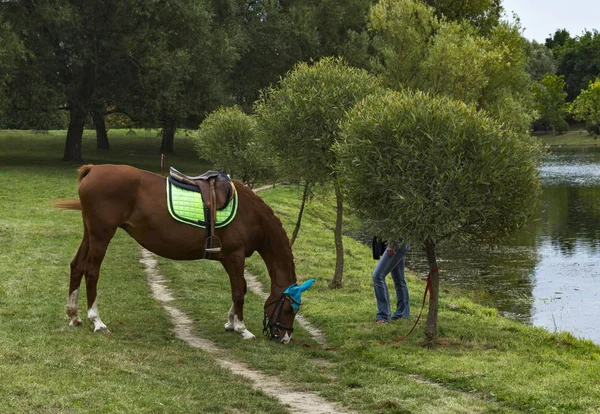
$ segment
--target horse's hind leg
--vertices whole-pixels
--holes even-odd
[[[244,255],[231,255],[221,262],[228,274],[230,279],[232,294],[232,298],[233,304],[228,315],[228,321],[225,325],[225,331],[235,331],[244,339],[255,339],[255,335],[246,329],[243,319],[243,314],[244,298],[247,288],[244,276]]]
[[[87,260],[89,244],[89,238],[87,228],[84,223],[84,233],[82,241],[74,258],[71,263],[70,284],[66,310],[67,316],[71,318],[69,325],[72,326],[79,326],[81,322],[78,316],[78,303],[80,283],[85,271]]]
[[[88,307],[88,318],[94,327],[94,332],[104,332],[108,333],[109,331],[105,324],[101,320],[99,315],[97,301],[97,284],[99,277],[99,271],[109,243],[116,231],[116,228],[111,229],[105,228],[100,231],[94,231],[90,230],[89,245],[87,263],[87,267],[85,275],[86,281],[86,288]]]

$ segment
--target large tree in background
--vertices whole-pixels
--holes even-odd
[[[0,115],[8,102],[7,93],[8,95],[8,85],[16,73],[19,61],[25,57],[25,51],[21,42],[14,33],[10,25],[4,21],[1,9],[0,12]]]
[[[553,36],[545,39],[545,46],[554,51],[558,51],[571,37],[570,33],[565,29],[557,29],[553,35]]]
[[[556,62],[552,50],[543,44],[534,41],[526,41],[526,51],[528,58],[526,69],[533,81],[540,81],[545,75],[549,74],[551,75],[556,74]]]
[[[565,84],[563,76],[547,74],[538,83],[537,81],[532,84],[533,98],[541,121],[551,126],[554,134],[563,132],[569,128],[565,118],[568,112],[568,107],[566,103],[566,99],[567,95],[564,91]]]
[[[564,76],[569,100],[572,101],[579,95],[580,91],[586,89],[590,81],[591,81],[600,74],[600,33],[596,30],[592,31],[586,31],[581,35],[574,38],[567,38],[564,43],[557,50],[557,74]]]
[[[381,90],[380,82],[366,71],[348,66],[339,59],[325,58],[314,64],[300,63],[282,79],[276,87],[270,87],[256,104],[256,111],[260,126],[277,155],[281,160],[287,176],[312,184],[333,183],[336,195],[337,213],[334,234],[336,250],[336,266],[331,286],[337,288],[342,287],[343,269],[343,254],[342,233],[343,201],[334,166],[336,158],[331,148],[339,133],[339,123],[347,111],[364,97]]]
[[[137,80],[141,71],[140,62],[160,46],[152,43],[155,37],[151,34],[160,29],[152,25],[147,16],[158,12],[152,9],[155,4],[136,1],[110,1],[86,0],[78,1],[56,0],[40,3],[29,0],[9,2],[6,7],[11,18],[31,56],[19,70],[29,76],[31,72],[36,74],[31,80],[35,82],[31,87],[33,94],[23,99],[46,101],[42,98],[50,92],[64,103],[69,114],[69,122],[63,160],[81,162],[83,158],[81,147],[84,124],[89,113],[101,102],[105,102],[110,95],[102,86],[108,84],[115,86],[114,79],[130,79],[132,83],[119,82],[117,90],[110,91],[111,95],[126,95],[130,90],[143,87]]]
[[[489,34],[494,27],[498,25],[503,14],[504,10],[501,4],[501,0],[424,0],[424,3],[432,7],[438,17],[443,17],[451,21],[462,22],[466,22],[479,31],[482,35]]]
[[[343,184],[349,201],[370,232],[388,240],[402,237],[426,253],[431,273],[431,292],[425,333],[430,342],[436,338],[439,293],[438,246],[444,241],[455,243],[470,239],[492,243],[523,225],[534,211],[541,188],[538,176],[539,150],[535,140],[528,135],[508,129],[482,112],[447,98],[434,98],[422,92],[391,92],[368,96],[350,112],[334,147],[338,162],[336,170]]]
[[[82,133],[86,119],[91,112],[99,131],[103,130],[102,125],[107,107],[124,112],[145,125],[162,126],[165,133],[163,146],[166,151],[172,150],[172,138],[176,127],[192,119],[195,126],[208,110],[213,109],[229,95],[225,80],[238,57],[235,38],[229,31],[234,24],[236,7],[228,2],[214,2],[215,8],[208,1],[146,2],[136,0],[114,1],[84,0],[80,1],[56,0],[40,3],[29,0],[21,0],[2,4],[31,56],[20,68],[22,79],[17,79],[18,84],[29,83],[30,94],[20,96],[23,104],[56,105],[57,100],[69,111],[69,123],[63,160],[81,162],[83,158],[81,149]],[[109,146],[106,140],[102,145]]]
[[[585,121],[587,130],[596,135],[600,135],[600,78],[596,78],[594,81],[590,81],[587,89],[582,90],[579,96],[574,101],[572,105],[571,111],[575,119],[582,121]]]
[[[426,60],[429,54],[429,50],[441,25],[432,8],[418,1],[408,0],[380,0],[371,10],[368,17],[368,28],[372,35],[375,55],[372,61],[372,71],[381,74],[387,85],[394,89],[409,88],[421,88],[423,75],[422,62]]]
[[[147,66],[151,68],[146,84],[150,92],[147,96],[151,99],[143,104],[152,111],[151,123],[162,127],[161,152],[168,153],[174,151],[174,139],[176,128],[181,127],[196,128],[198,124],[207,114],[220,106],[234,103],[230,91],[230,77],[236,63],[239,59],[243,43],[242,28],[236,18],[237,9],[235,2],[212,2],[213,6],[196,1],[170,3],[169,19],[157,15],[157,25],[165,28],[160,43],[165,45],[161,49],[162,55],[157,62],[153,56]]]
[[[412,88],[452,97],[480,109],[484,109],[503,122],[521,131],[527,130],[533,117],[529,75],[526,71],[527,58],[524,40],[520,35],[518,26],[502,22],[491,28],[489,34],[482,36],[466,23],[449,22],[437,19],[433,9],[417,1],[411,0],[382,0],[373,7],[369,16],[369,28],[374,37],[373,44],[377,55],[372,70],[381,74],[392,89]]]
[[[316,60],[321,57],[331,55],[350,56],[353,62],[365,62],[368,39],[363,32],[366,25],[365,17],[375,0],[314,0],[276,1],[258,0],[242,2],[238,10],[238,19],[241,23],[242,31],[245,40],[240,59],[237,64],[232,78],[234,82],[234,95],[237,101],[245,110],[250,111],[253,103],[258,97],[261,90],[276,82],[299,61]]]

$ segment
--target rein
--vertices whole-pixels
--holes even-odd
[[[423,297],[421,309],[419,315],[416,320],[412,327],[408,333],[402,337],[392,341],[377,341],[381,344],[391,344],[400,342],[407,338],[413,331],[419,322],[423,312],[428,292],[431,297],[431,277],[432,273],[438,271],[439,267],[436,266],[434,269],[430,270],[426,278],[426,286]]]
[[[426,278],[421,279],[427,281],[423,297],[420,313],[412,327],[406,335],[395,340],[391,341],[377,341],[378,343],[383,345],[388,344],[394,344],[402,341],[406,339],[413,331],[418,324],[422,315],[426,301],[427,295],[429,293],[431,297],[431,277],[432,273],[438,271],[439,267],[436,266],[434,269],[430,270]],[[343,344],[338,345],[331,347],[323,347],[315,345],[300,342],[292,338],[291,341],[303,346],[304,347],[309,347],[315,349],[321,349],[325,351],[333,351],[341,347]]]

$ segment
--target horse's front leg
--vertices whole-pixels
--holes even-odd
[[[247,289],[246,282],[244,278],[244,265],[245,259],[244,255],[237,255],[233,254],[220,261],[229,275],[231,287],[233,304],[228,314],[228,320],[225,326],[225,331],[235,331],[244,339],[255,339],[255,335],[246,329],[243,319],[243,313],[244,299]]]

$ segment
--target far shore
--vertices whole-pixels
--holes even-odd
[[[565,133],[554,135],[549,130],[546,134],[537,131],[532,134],[539,138],[546,146],[553,147],[595,147],[600,146],[600,140],[597,135],[593,135],[584,129],[573,129]]]

